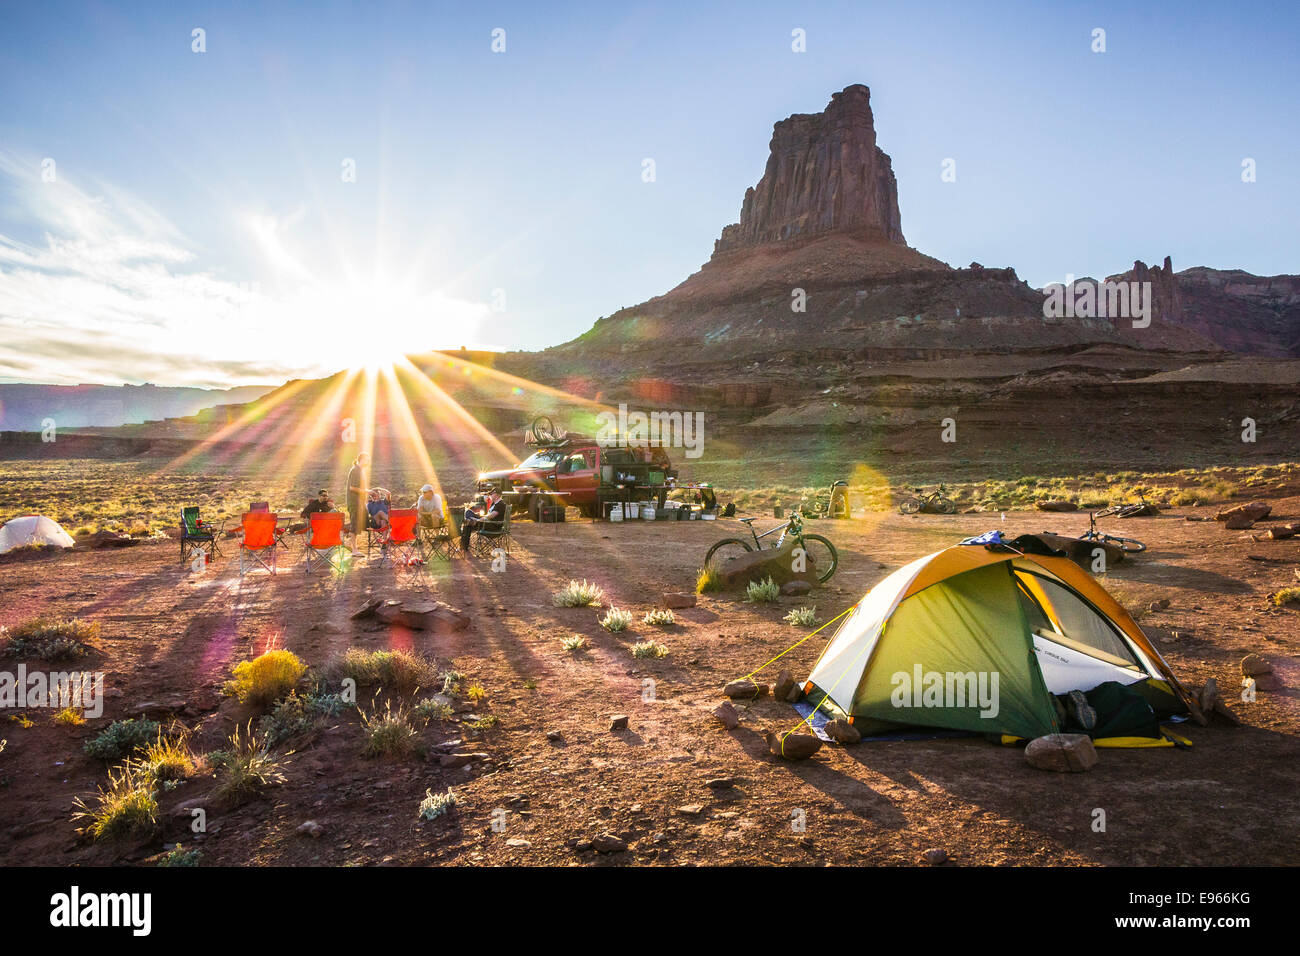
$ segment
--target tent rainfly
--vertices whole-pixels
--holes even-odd
[[[31,545],[44,545],[65,548],[74,547],[74,539],[55,521],[45,516],[31,515],[11,519],[0,528],[0,555],[16,548]]]
[[[1111,680],[1142,694],[1158,719],[1187,712],[1186,695],[1168,666],[1127,612],[1098,583],[1069,559],[956,545],[909,563],[878,583],[847,616],[818,659],[804,687],[808,701],[852,722],[865,734],[922,726],[1030,738],[1062,730],[1052,695],[1091,690]]]

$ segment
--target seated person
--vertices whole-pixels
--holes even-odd
[[[336,508],[326,489],[321,489],[318,493],[317,497],[310,500],[300,513],[300,517],[309,520],[311,515],[317,513],[325,513],[335,511]]]
[[[420,490],[420,494],[413,506],[418,514],[418,524],[420,528],[434,530],[442,527],[444,523],[443,503],[441,496],[437,494],[431,484],[426,483]]]
[[[336,506],[325,489],[321,489],[316,497],[310,500],[300,513],[300,517],[305,520],[290,523],[287,528],[288,533],[298,534],[306,532],[310,527],[310,521],[311,515],[319,513],[329,513],[337,510]]]
[[[487,526],[488,530],[495,530],[500,528],[505,520],[505,513],[508,506],[500,493],[493,488],[482,495],[482,504],[476,508],[473,504],[466,508],[460,536],[461,551],[467,555],[470,555],[469,544],[472,531],[476,528]]]
[[[390,508],[389,494],[385,488],[373,488],[368,491],[367,512],[367,524],[369,528],[382,530],[387,529],[389,523],[388,512]]]

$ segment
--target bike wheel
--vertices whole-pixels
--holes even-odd
[[[918,513],[921,509],[922,504],[919,498],[914,497],[910,497],[904,499],[899,505],[900,514],[911,515]]]
[[[957,507],[955,502],[945,497],[941,497],[935,500],[935,506],[939,513],[947,515],[951,515],[956,513]]]
[[[717,542],[711,546],[706,555],[704,562],[704,567],[720,570],[729,560],[742,554],[752,552],[753,548],[750,544],[740,539],[728,538]]]
[[[835,572],[838,564],[838,552],[832,543],[826,538],[820,535],[812,534],[802,535],[802,545],[809,558],[813,561],[817,570],[819,583],[826,583]]]
[[[1118,547],[1124,552],[1130,554],[1135,554],[1144,552],[1146,548],[1145,544],[1135,539],[1107,535],[1103,537],[1103,541]]]

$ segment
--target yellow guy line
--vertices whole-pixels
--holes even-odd
[[[827,622],[790,647],[740,679],[745,680],[750,678],[799,646],[818,633],[836,622],[857,608],[858,604],[855,604],[830,621]]]

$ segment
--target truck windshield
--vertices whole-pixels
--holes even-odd
[[[553,465],[564,457],[564,453],[557,450],[540,450],[524,461],[519,467],[522,468],[541,468]]]

